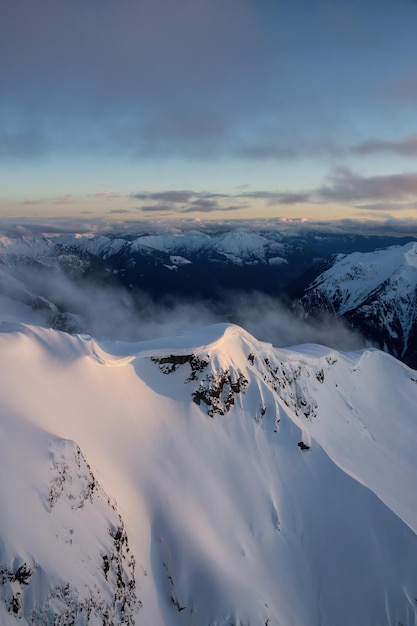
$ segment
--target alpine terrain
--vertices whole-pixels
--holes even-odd
[[[417,375],[389,354],[373,349],[344,354],[315,344],[280,350],[258,340],[236,325],[219,324],[167,338],[138,343],[99,342],[86,335],[73,335],[46,328],[3,322],[0,331],[0,623],[4,626],[87,626],[133,624],[148,626],[413,626],[417,625]]]
[[[352,327],[359,329],[378,346],[413,367],[417,369],[417,243],[413,242],[402,246],[395,246],[371,252],[336,256],[331,267],[319,275],[307,288],[301,300],[304,310],[314,314],[325,310],[333,315],[345,318]]]
[[[222,321],[236,323],[258,334],[263,331],[252,327],[249,318],[267,316],[279,318],[280,309],[285,309],[293,319],[320,318],[325,311],[327,316],[343,318],[347,327],[360,332],[374,345],[392,354],[417,369],[416,242],[412,237],[367,236],[314,232],[280,232],[275,229],[223,229],[207,226],[201,231],[175,228],[150,233],[95,235],[61,234],[45,236],[35,233],[23,235],[0,235],[0,320],[16,320],[75,333],[87,333],[101,339],[139,340],[160,335],[156,330],[138,332],[142,323],[180,318],[184,311],[199,310],[193,315],[204,324]],[[277,342],[274,336],[267,334],[262,339]],[[308,336],[297,341],[321,340]],[[111,320],[103,312],[113,313]]]

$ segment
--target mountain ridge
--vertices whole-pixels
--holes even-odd
[[[1,512],[0,561],[4,579],[0,586],[0,616],[4,625],[69,623],[72,614],[76,624],[121,623],[180,625],[187,624],[312,625],[333,624],[412,626],[416,618],[417,509],[414,498],[417,442],[413,409],[417,400],[417,383],[411,369],[376,349],[344,354],[315,344],[277,350],[234,325],[221,324],[172,337],[136,343],[104,342],[42,328],[1,324],[0,355],[3,374],[1,385],[2,498],[16,504]],[[58,600],[48,596],[60,583],[51,561],[64,551],[73,575],[67,595],[62,591]],[[88,565],[83,565],[81,553],[94,518],[101,519],[101,547],[90,541]],[[31,532],[26,530],[25,494],[31,502]],[[16,479],[23,482],[22,500],[13,496]],[[39,595],[36,573],[43,570],[43,593]],[[94,576],[96,587],[83,580],[82,570]],[[15,458],[26,459],[15,476]],[[25,566],[35,569],[25,585]],[[48,496],[59,503],[48,510]],[[31,535],[49,537],[37,544]],[[36,596],[47,602],[37,607]],[[53,522],[56,532],[46,531]]]
[[[192,306],[200,309],[202,324],[221,319],[247,326],[247,321],[240,314],[238,300],[247,299],[246,307],[260,299],[267,315],[274,307],[289,310],[295,302],[302,303],[296,317],[306,319],[304,313],[316,315],[326,311],[334,317],[344,317],[348,326],[364,333],[367,339],[416,368],[417,355],[406,347],[414,345],[417,337],[417,323],[405,328],[404,317],[415,305],[414,292],[407,293],[406,280],[389,312],[378,308],[377,298],[363,303],[363,310],[344,311],[327,296],[319,297],[317,279],[336,264],[353,262],[329,255],[334,254],[365,254],[376,269],[375,259],[390,254],[390,248],[375,250],[378,246],[396,241],[406,246],[413,245],[403,239],[340,235],[328,233],[281,233],[275,230],[258,229],[253,232],[212,228],[205,230],[180,230],[139,234],[89,235],[68,234],[44,237],[37,236],[13,237],[3,235],[0,239],[0,313],[4,319],[12,319],[14,314],[28,323],[42,324],[70,332],[90,332],[100,337],[117,335],[100,327],[100,309],[112,308],[120,318],[127,317],[125,325],[122,318],[112,326],[121,332],[120,338],[135,338],[133,317],[140,319],[143,310],[146,317],[150,308],[161,309],[166,318],[170,309]],[[399,317],[395,312],[395,306],[403,311]],[[158,317],[158,311],[152,311],[150,317]],[[132,332],[123,334],[123,329],[130,327]],[[308,295],[315,292],[315,303]],[[385,323],[378,326],[378,318]]]
[[[417,367],[417,354],[414,339],[417,335],[417,243],[410,243],[403,246],[397,246],[378,251],[336,257],[331,267],[319,275],[306,289],[300,301],[304,309],[313,314],[324,309],[339,317],[344,317],[350,325],[361,330],[366,336],[388,352],[403,360],[411,366]]]

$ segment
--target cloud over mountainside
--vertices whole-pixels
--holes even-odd
[[[0,316],[7,320],[16,319],[72,332],[87,333],[99,339],[139,340],[173,334],[183,329],[223,321],[239,324],[260,338],[280,347],[313,341],[339,349],[354,349],[373,344],[416,368],[415,338],[417,331],[415,308],[416,265],[415,260],[415,237],[369,236],[327,231],[283,232],[273,229],[223,228],[211,226],[197,230],[190,228],[161,229],[133,235],[126,233],[118,235],[58,234],[41,237],[36,233],[3,235],[0,242]],[[182,197],[190,192],[178,192],[176,197]]]
[[[353,349],[364,346],[364,339],[341,320],[330,319],[306,320],[284,305],[282,298],[261,291],[258,277],[272,270],[269,288],[276,293],[279,276],[289,274],[286,259],[281,256],[285,247],[258,235],[231,231],[210,237],[199,232],[183,236],[155,235],[143,236],[131,242],[99,236],[74,239],[73,235],[47,239],[16,239],[3,237],[2,257],[3,263],[0,267],[0,318],[11,321],[18,320],[88,334],[98,338],[131,341],[174,334],[184,329],[224,321],[237,323],[260,338],[279,346],[310,342],[326,344],[338,349]],[[94,269],[97,259],[105,259],[108,264],[123,249],[135,250],[135,246],[140,251],[145,251],[139,262],[128,256],[123,260],[124,266],[132,265],[135,277],[149,270],[140,265],[148,255],[162,251],[165,256],[154,258],[168,276],[167,288],[171,287],[176,274],[180,275],[177,281],[179,293],[157,299],[143,288],[133,288],[120,280],[124,270],[110,271],[111,265],[97,278]],[[229,264],[210,263],[204,270],[215,286],[217,276],[231,274],[230,285],[221,289],[209,288],[206,296],[190,293],[180,297],[181,290],[188,280],[187,275],[180,276],[188,260],[178,254],[208,255],[211,250]],[[244,280],[238,288],[233,282],[235,265]],[[262,265],[258,273],[249,278],[248,269],[256,270],[257,263]],[[200,284],[205,280],[197,269],[194,274]],[[55,242],[61,239],[65,242],[61,246]]]
[[[414,626],[417,615],[417,511],[414,495],[417,474],[415,412],[417,385],[414,372],[385,353],[373,350],[342,354],[313,344],[286,351],[261,342],[237,326],[220,324],[168,338],[133,344],[106,342],[35,327],[4,323],[0,326],[0,416],[0,488],[4,505],[0,510],[0,621],[4,626],[70,624],[192,624],[309,625]]]

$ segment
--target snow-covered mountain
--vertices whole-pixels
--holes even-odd
[[[45,237],[35,235],[14,237],[0,235],[0,262],[9,266],[35,263],[39,266],[50,267],[59,267],[68,271],[92,272],[103,271],[117,276],[118,280],[130,285],[151,289],[158,281],[166,290],[172,285],[177,296],[185,281],[190,283],[189,293],[196,292],[206,282],[213,292],[216,286],[235,287],[245,287],[249,281],[252,289],[276,292],[298,278],[318,260],[332,253],[359,250],[372,250],[379,245],[388,245],[397,241],[392,237],[364,237],[318,233],[284,233],[274,229],[233,228],[228,230],[208,229],[202,231],[173,229],[154,233],[99,235],[87,235],[69,234]]]
[[[97,293],[97,287],[119,291],[119,303],[123,296],[121,289],[136,308],[143,292],[150,298],[164,304],[169,299],[176,301],[215,302],[216,307],[220,306],[225,293],[256,291],[274,296],[282,292],[285,286],[309,267],[316,253],[310,249],[308,244],[286,240],[278,231],[272,231],[264,234],[242,230],[209,233],[190,230],[137,235],[83,236],[72,234],[53,236],[0,237],[0,310],[12,311],[22,304],[40,314],[34,318],[27,309],[25,320],[31,323],[41,323],[41,317],[53,328],[78,332],[91,332],[85,318],[87,306],[81,306],[74,292],[74,286]]]
[[[417,243],[410,243],[403,246],[396,246],[368,253],[354,253],[346,256],[340,255],[335,258],[332,266],[317,277],[308,288],[301,301],[305,309],[310,312],[325,310],[336,316],[344,316],[352,326],[359,329],[382,348],[417,369]]]
[[[139,318],[158,319],[151,307],[162,309],[164,320],[176,306],[203,309],[203,324],[225,319],[249,328],[252,312],[243,317],[240,312],[248,309],[249,301],[269,316],[296,301],[308,286],[302,301],[301,315],[326,311],[333,316],[346,318],[349,327],[362,332],[371,342],[417,369],[416,279],[413,258],[416,242],[376,251],[375,247],[394,238],[365,237],[316,233],[283,234],[276,230],[216,229],[200,231],[176,229],[164,232],[92,236],[71,234],[42,237],[33,235],[21,237],[0,236],[0,320],[19,319],[31,324],[47,325],[60,330],[123,339],[142,339],[131,329]],[[102,328],[108,309],[114,312],[114,329],[125,330],[118,336]],[[332,250],[350,250],[356,246],[367,251],[333,257],[326,256]],[[275,340],[267,335],[264,339]]]
[[[414,371],[377,349],[344,354],[313,344],[285,350],[260,342],[238,326],[216,325],[174,337],[133,344],[95,341],[89,337],[4,322],[0,328],[0,496],[0,620],[1,626],[131,624],[161,626],[306,626],[415,626],[417,619],[417,421],[417,382]]]
[[[94,235],[88,236],[72,235],[63,235],[50,238],[13,238],[2,236],[0,243],[0,251],[4,254],[10,254],[49,258],[53,258],[60,249],[66,253],[76,249],[97,257],[108,258],[121,254],[145,253],[145,254],[160,253],[158,257],[168,259],[174,255],[193,257],[200,255],[210,256],[218,261],[229,261],[238,265],[256,263],[268,263],[270,259],[286,253],[284,238],[277,230],[263,235],[249,230],[241,229],[212,234],[196,231],[191,231],[171,233],[141,234],[136,237]]]

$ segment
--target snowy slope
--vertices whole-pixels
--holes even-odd
[[[6,626],[22,624],[134,624],[170,626],[192,625],[377,626],[415,626],[417,618],[417,479],[416,374],[390,356],[376,350],[342,354],[312,344],[282,351],[260,342],[237,326],[218,325],[174,337],[135,344],[99,343],[86,336],[72,336],[52,330],[3,323],[0,335],[0,491],[0,623]]]
[[[417,367],[417,353],[415,344],[417,337],[417,243],[411,243],[404,246],[397,246],[369,253],[356,253],[345,256],[339,256],[332,267],[323,273],[310,285],[302,299],[303,306],[309,311],[315,311],[323,308],[338,316],[345,316],[355,327],[359,328],[386,350],[414,367]]]

